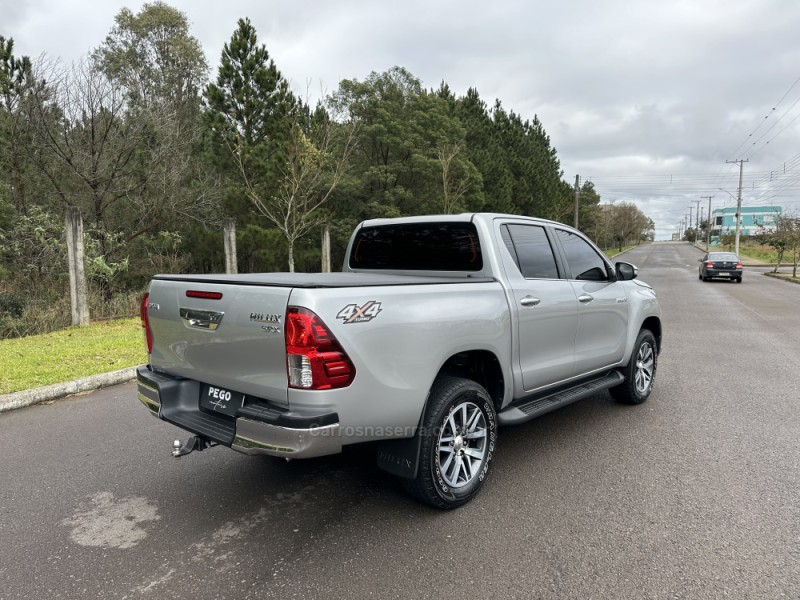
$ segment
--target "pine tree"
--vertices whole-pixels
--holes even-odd
[[[216,82],[208,84],[205,91],[205,117],[217,161],[223,168],[236,169],[234,157],[240,158],[247,172],[260,172],[264,178],[277,177],[276,170],[282,158],[282,149],[289,137],[293,119],[300,111],[299,103],[291,92],[287,81],[280,72],[263,44],[259,45],[256,32],[249,19],[241,19],[229,42],[224,45]]]

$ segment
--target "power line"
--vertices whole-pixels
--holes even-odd
[[[800,75],[789,87],[783,95],[767,114],[763,118],[752,132],[731,152],[730,156],[735,156],[740,149],[753,137],[764,124],[791,92],[794,87],[800,82]]]

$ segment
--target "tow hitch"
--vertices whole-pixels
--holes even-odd
[[[194,451],[200,451],[218,445],[218,444],[197,436],[190,437],[183,445],[177,438],[172,445],[172,456],[178,458]]]

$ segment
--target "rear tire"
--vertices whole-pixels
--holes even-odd
[[[736,283],[742,283],[742,277],[740,277],[736,279]]]
[[[657,345],[654,335],[650,330],[642,329],[637,337],[629,362],[622,372],[626,380],[618,386],[609,389],[609,391],[613,398],[619,402],[627,404],[640,404],[646,401],[652,392],[657,366]]]
[[[409,492],[424,503],[443,509],[453,509],[466,503],[478,493],[487,478],[491,459],[497,443],[497,419],[493,401],[483,387],[471,380],[448,376],[437,379],[431,390],[418,435],[422,436],[420,451],[420,462],[416,479],[406,481],[405,485]]]

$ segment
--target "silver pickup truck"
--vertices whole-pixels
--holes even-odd
[[[485,482],[498,441],[498,426],[522,423],[564,405],[607,390],[620,402],[639,404],[651,395],[662,338],[661,313],[654,289],[636,279],[637,267],[620,261],[614,265],[578,231],[556,222],[502,214],[465,214],[365,221],[357,227],[348,246],[343,272],[319,274],[281,273],[237,275],[157,275],[140,307],[150,364],[137,368],[138,396],[154,415],[193,434],[185,443],[174,441],[175,457],[220,444],[243,453],[293,458],[315,457],[340,452],[344,445],[372,442],[380,467],[402,478],[412,495],[439,508],[455,508],[473,498]]]

